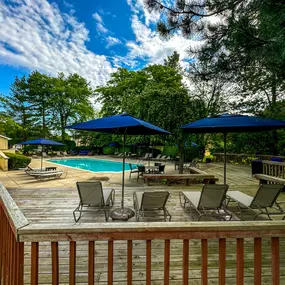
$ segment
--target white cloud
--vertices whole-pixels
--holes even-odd
[[[96,28],[99,33],[108,33],[108,29],[106,29],[104,25],[101,23],[97,23],[97,24]]]
[[[137,15],[133,15],[131,21],[131,26],[136,39],[135,41],[128,41],[126,45],[128,46],[129,52],[127,56],[131,65],[131,61],[141,59],[146,60],[150,64],[161,64],[166,57],[170,55],[176,50],[180,55],[182,66],[188,60],[192,57],[189,53],[189,47],[198,47],[202,43],[194,40],[188,39],[177,33],[169,39],[164,39],[160,37],[158,33],[154,31],[140,20]]]
[[[106,48],[108,48],[115,45],[123,43],[119,40],[120,39],[114,37],[108,36],[106,39],[107,43]]]
[[[92,86],[97,86],[105,83],[109,78],[110,73],[115,72],[109,59],[103,55],[98,55],[87,49],[85,44],[89,39],[89,33],[84,24],[79,22],[73,15],[61,13],[57,5],[51,4],[45,0],[10,0],[9,4],[0,0],[0,64],[3,64],[27,68],[30,70],[38,70],[55,76],[58,72],[71,73],[77,73],[84,77],[91,82]]]
[[[94,13],[92,16],[97,22],[102,23],[103,23],[102,17],[97,13]]]
[[[97,12],[93,14],[92,17],[96,20],[97,24],[96,25],[96,29],[99,34],[102,33],[108,33],[108,29],[104,26],[104,23],[102,18]]]

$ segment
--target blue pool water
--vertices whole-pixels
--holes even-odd
[[[58,159],[48,160],[51,162],[58,164],[77,168],[85,170],[87,170],[95,172],[121,172],[122,170],[122,162],[115,162],[113,161],[83,158],[77,158],[75,159]],[[125,170],[130,170],[129,164],[125,162]],[[136,168],[136,165],[133,165],[133,168]]]

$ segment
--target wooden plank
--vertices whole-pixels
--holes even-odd
[[[38,280],[39,262],[39,243],[37,242],[32,242],[31,247],[31,279],[30,281],[31,285],[38,285]]]
[[[108,285],[112,285],[113,283],[113,254],[114,248],[113,250],[114,245],[112,240],[110,241],[108,241]]]
[[[202,268],[201,273],[202,285],[207,285],[208,283],[208,240],[206,239],[202,239],[201,242],[202,261]]]
[[[226,283],[226,247],[226,239],[222,238],[220,239],[219,240],[219,285],[225,285]]]
[[[170,273],[170,240],[165,240],[164,247],[164,285],[169,285]]]
[[[132,271],[133,255],[132,251],[133,249],[133,245],[132,240],[128,240],[127,243],[127,285],[132,285]]]
[[[18,276],[18,285],[23,285],[24,283],[24,243],[22,242],[18,242],[18,272],[17,270]]]
[[[262,265],[262,239],[260,238],[255,238],[254,241],[254,284],[257,285],[261,285],[262,283],[261,275]]]
[[[76,242],[74,241],[70,241],[69,246],[69,285],[75,285],[76,283]]]
[[[271,239],[272,255],[272,285],[279,285],[280,283],[280,252],[279,243],[279,239],[278,237],[274,237]]]
[[[244,240],[243,238],[239,238],[237,239],[236,258],[236,284],[239,285],[243,285],[244,283]]]
[[[58,285],[59,283],[59,263],[58,246],[58,242],[51,242],[52,258],[52,285]]]
[[[94,257],[95,251],[95,245],[94,241],[89,241],[88,244],[88,285],[94,285],[94,275],[95,267],[94,269],[95,255]]]
[[[183,285],[188,285],[189,271],[188,273],[189,267],[189,241],[188,239],[184,239],[183,242]]]
[[[147,240],[146,243],[146,285],[151,285],[151,240]]]

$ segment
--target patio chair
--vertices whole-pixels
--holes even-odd
[[[162,155],[160,154],[159,154],[154,158],[152,159],[155,160],[160,160],[160,159]]]
[[[138,169],[137,168],[133,168],[133,166],[130,162],[129,164],[130,170],[129,176],[129,180],[131,178],[131,174],[134,173],[138,173]]]
[[[229,185],[219,184],[207,184],[203,186],[202,191],[181,191],[179,194],[180,203],[183,209],[189,202],[190,210],[190,215],[193,219],[193,208],[199,214],[198,221],[204,216],[212,217],[214,218],[226,220],[227,219],[231,220],[232,215],[228,213],[224,207],[224,201],[226,197],[226,193],[228,189]]]
[[[167,202],[170,192],[168,191],[157,191],[153,192],[134,192],[133,194],[133,198],[134,208],[137,222],[142,217],[144,218],[146,212],[150,213],[151,211],[153,214],[152,218],[157,218],[158,216],[162,216],[157,212],[162,211],[163,211],[162,217],[163,215],[165,222],[169,217],[169,221],[171,221],[171,216],[165,206]]]
[[[158,170],[155,171],[155,173],[160,174],[164,174],[165,172],[165,165],[158,165]]]
[[[142,165],[138,165],[137,171],[138,169],[137,183],[139,179],[139,176],[142,176],[145,172],[146,174],[146,168],[143,164],[143,167]]]
[[[102,188],[102,185],[100,181],[90,181],[88,182],[77,182],[76,184],[80,200],[79,204],[73,212],[75,222],[78,222],[81,217],[83,212],[90,212],[94,213],[100,211],[104,211],[105,216],[105,220],[108,221],[110,209],[114,203],[115,194],[115,190],[111,188]],[[80,215],[77,217],[77,213]]]
[[[166,155],[162,155],[160,159],[158,160],[162,160],[165,161],[167,157]]]
[[[49,157],[46,152],[42,152],[42,157],[47,158]]]
[[[280,204],[285,202],[278,202],[276,201],[278,197],[284,186],[280,184],[261,184],[258,189],[254,197],[252,197],[239,191],[228,191],[226,195],[228,200],[227,205],[231,202],[236,202],[238,206],[240,213],[242,219],[243,217],[243,209],[248,209],[256,213],[254,220],[261,215],[267,215],[270,220],[273,220],[269,215],[283,214],[285,213],[283,209],[281,208]],[[272,208],[276,210],[275,212],[269,212],[267,208]],[[255,210],[259,211],[257,214]]]

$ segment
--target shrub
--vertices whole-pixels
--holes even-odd
[[[31,158],[27,157],[26,156],[12,153],[5,153],[6,156],[9,157],[8,164],[8,170],[12,170],[20,168],[24,168],[24,167],[28,166],[31,161]]]
[[[103,154],[106,155],[114,154],[116,152],[117,148],[110,146],[107,146],[103,147]]]
[[[175,157],[178,155],[178,147],[174,146],[164,146],[163,149],[163,151],[162,151],[164,155],[168,156]]]

